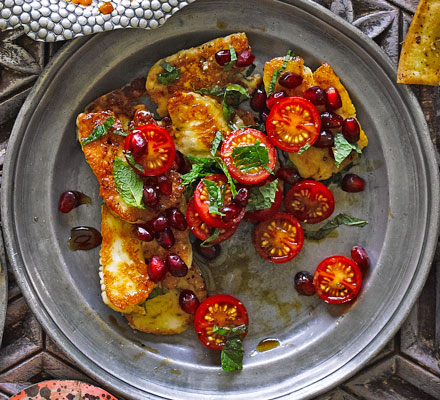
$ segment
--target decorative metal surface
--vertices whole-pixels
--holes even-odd
[[[82,4],[90,4],[86,6],[63,0],[1,0],[0,5],[0,30],[23,27],[26,34],[34,40],[52,42],[71,39],[82,36],[105,31],[124,28],[132,28],[155,29],[161,26],[170,16],[195,0],[116,0],[106,2],[112,6],[108,12],[101,9],[103,2],[97,0],[81,1]]]
[[[440,354],[440,251],[438,250],[426,284],[419,299],[399,332],[375,359],[370,362],[362,371],[334,390],[318,398],[319,400],[390,399],[414,399],[427,400],[440,398]],[[74,365],[45,334],[26,304],[11,272],[9,278],[9,303],[3,340],[0,350],[0,400],[5,400],[10,396],[32,383],[47,379],[79,379],[92,382],[81,370],[81,366]],[[0,32],[0,164],[2,164],[12,124],[18,111],[38,73],[60,46],[53,44],[35,43],[19,33]],[[417,0],[373,1],[341,1],[318,1],[323,5],[349,21],[357,22],[357,26],[367,33],[396,61],[399,48],[417,4]],[[440,151],[440,88],[428,87],[412,87],[418,98],[425,114],[434,144]],[[17,68],[16,50],[8,54],[9,43],[21,48],[35,60],[28,65],[38,64],[40,69],[37,73],[27,67],[26,55],[20,55]],[[364,23],[365,19],[373,22]]]

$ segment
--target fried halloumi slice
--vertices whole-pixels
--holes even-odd
[[[211,145],[217,131],[222,132],[224,138],[231,131],[223,115],[222,106],[213,98],[190,92],[179,92],[168,101],[168,109],[172,124],[171,133],[175,142],[176,148],[186,155],[202,156],[203,157],[210,156]]]
[[[188,289],[193,291],[201,303],[206,298],[207,294],[203,279],[199,271],[195,265],[192,265],[187,275],[182,278],[178,278],[168,275],[162,283],[162,287],[168,288],[169,292],[147,300],[144,304],[145,314],[137,313],[125,315],[131,327],[144,332],[165,335],[178,334],[190,328],[193,324],[193,316],[183,311],[179,304],[179,297],[181,290]]]
[[[407,84],[440,85],[440,0],[421,0],[414,16],[407,34],[403,43],[398,67],[397,82]]]
[[[296,167],[303,178],[311,178],[317,180],[324,180],[329,178],[335,173],[339,172],[359,157],[356,152],[352,151],[350,155],[337,167],[333,158],[330,154],[328,148],[317,148],[312,146],[306,151],[299,155],[296,153],[289,153],[289,157]],[[332,86],[337,89],[341,97],[342,103],[342,107],[336,111],[344,118],[352,117],[356,119],[356,111],[348,93],[338,77],[330,66],[324,62],[313,74],[313,84],[325,89]],[[367,146],[368,140],[362,128],[360,134],[360,138],[357,144],[361,149]]]
[[[143,311],[142,307],[137,305],[146,299],[154,286],[154,282],[149,279],[145,259],[141,242],[134,234],[132,225],[120,219],[113,214],[104,203],[101,209],[102,215],[101,230],[102,242],[100,253],[100,272],[102,296],[104,303],[113,309],[120,312],[126,313]]]
[[[225,88],[228,84],[233,83],[239,84],[249,89],[251,94],[261,81],[261,77],[257,74],[253,76],[245,78],[242,73],[245,68],[234,67],[228,71],[224,66],[220,66],[215,60],[215,55],[218,51],[230,49],[228,45],[233,46],[237,54],[246,50],[252,52],[245,33],[236,33],[225,37],[216,39],[196,47],[180,51],[156,62],[149,71],[146,84],[147,91],[152,100],[157,104],[157,114],[162,117],[167,115],[167,108],[168,100],[178,92],[191,92],[205,88],[210,89],[216,86],[220,88]],[[165,61],[173,67],[178,68],[180,72],[180,78],[166,85],[162,84],[158,81],[158,74],[166,72],[161,65]]]

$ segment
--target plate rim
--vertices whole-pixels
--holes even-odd
[[[46,81],[55,73],[57,65],[65,62],[83,45],[90,40],[99,40],[99,34],[80,38],[68,44],[49,62],[28,96],[17,118],[12,131],[4,166],[4,177],[1,198],[1,212],[8,256],[18,283],[32,310],[49,335],[59,344],[68,355],[94,378],[117,392],[122,392],[113,381],[118,380],[124,387],[132,390],[128,395],[135,396],[137,390],[102,369],[79,350],[58,327],[52,319],[35,292],[23,262],[14,250],[15,239],[11,225],[11,217],[8,213],[9,203],[8,193],[13,190],[14,154],[18,151],[20,144],[20,131],[29,118],[27,112],[34,101],[40,87],[44,87]],[[378,353],[399,328],[410,312],[421,291],[431,268],[426,268],[419,274],[415,274],[412,284],[406,292],[401,302],[381,331],[357,354],[340,368],[322,380],[328,381],[330,375],[335,378],[330,384],[319,390],[310,391],[309,386],[285,395],[300,394],[306,396],[315,396],[329,390],[352,376],[362,368],[368,360]],[[421,149],[428,150],[430,157],[424,159],[427,177],[431,177],[432,186],[426,188],[433,202],[429,206],[431,219],[426,222],[425,232],[431,233],[424,245],[423,255],[419,259],[419,270],[421,265],[432,265],[439,229],[439,173],[435,155],[435,151],[424,115],[415,96],[407,85],[395,86],[402,91],[402,100],[412,108],[413,123],[419,130],[419,138]],[[342,31],[343,35],[352,34],[351,39],[365,51],[376,57],[376,61],[388,77],[396,77],[396,68],[388,57],[377,44],[353,26],[318,4],[305,0],[277,0],[308,12]],[[163,399],[163,397],[148,393],[151,398]],[[100,375],[95,372],[99,369],[105,373]],[[352,365],[361,358],[362,362]],[[106,381],[103,375],[111,379]]]

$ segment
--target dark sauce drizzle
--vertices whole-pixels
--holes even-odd
[[[68,244],[69,248],[74,251],[79,250],[87,250],[92,249],[100,245],[102,241],[102,237],[99,231],[92,227],[82,226],[71,228],[71,235]]]

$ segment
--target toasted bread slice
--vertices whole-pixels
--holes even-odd
[[[217,63],[215,59],[215,54],[220,50],[225,50],[229,49],[229,45],[233,46],[237,54],[246,50],[251,51],[246,35],[243,33],[237,33],[225,37],[216,39],[196,47],[184,50],[160,60],[156,62],[150,70],[147,77],[146,88],[148,93],[151,98],[157,105],[157,114],[162,117],[167,115],[168,111],[168,100],[178,92],[191,92],[205,88],[210,89],[216,86],[224,88],[231,83],[236,83],[248,88],[251,94],[261,81],[261,76],[257,75],[245,78],[242,73],[245,68],[239,68],[235,67],[228,71]],[[166,85],[162,84],[158,81],[158,74],[166,72],[161,65],[165,61],[173,67],[178,68],[180,72],[180,78]]]

